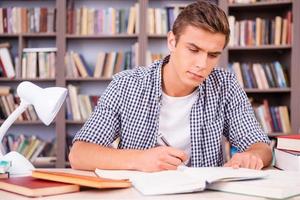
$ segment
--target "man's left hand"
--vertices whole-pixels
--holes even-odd
[[[252,152],[246,152],[248,151],[234,154],[232,158],[226,163],[225,163],[224,167],[241,168],[239,167],[246,168],[255,169],[259,170],[263,168],[263,162],[261,158],[256,154]]]

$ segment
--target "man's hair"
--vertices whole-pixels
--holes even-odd
[[[225,44],[224,48],[228,44],[230,32],[228,21],[225,12],[215,4],[207,0],[198,0],[198,1],[189,5],[183,9],[176,19],[173,25],[172,31],[175,36],[176,42],[177,43],[180,36],[187,26],[190,25],[197,28],[201,28],[213,33],[220,33],[225,35]]]

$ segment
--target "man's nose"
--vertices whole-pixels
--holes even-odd
[[[208,54],[204,52],[202,53],[198,56],[197,57],[196,65],[198,69],[201,69],[206,68],[207,64],[207,60]]]

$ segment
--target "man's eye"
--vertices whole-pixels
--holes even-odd
[[[199,51],[196,49],[189,49],[191,52],[196,53]]]
[[[218,57],[218,55],[214,54],[209,54],[209,57],[214,58]]]

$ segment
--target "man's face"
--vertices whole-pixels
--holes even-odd
[[[210,74],[213,69],[217,64],[219,58],[225,44],[225,35],[218,33],[212,33],[203,29],[191,26],[187,26],[180,36],[176,44],[174,33],[170,32],[168,36],[168,46],[171,53],[172,60],[170,60],[172,68],[172,73],[174,78],[181,82],[185,87],[192,88],[198,87],[205,79]]]

